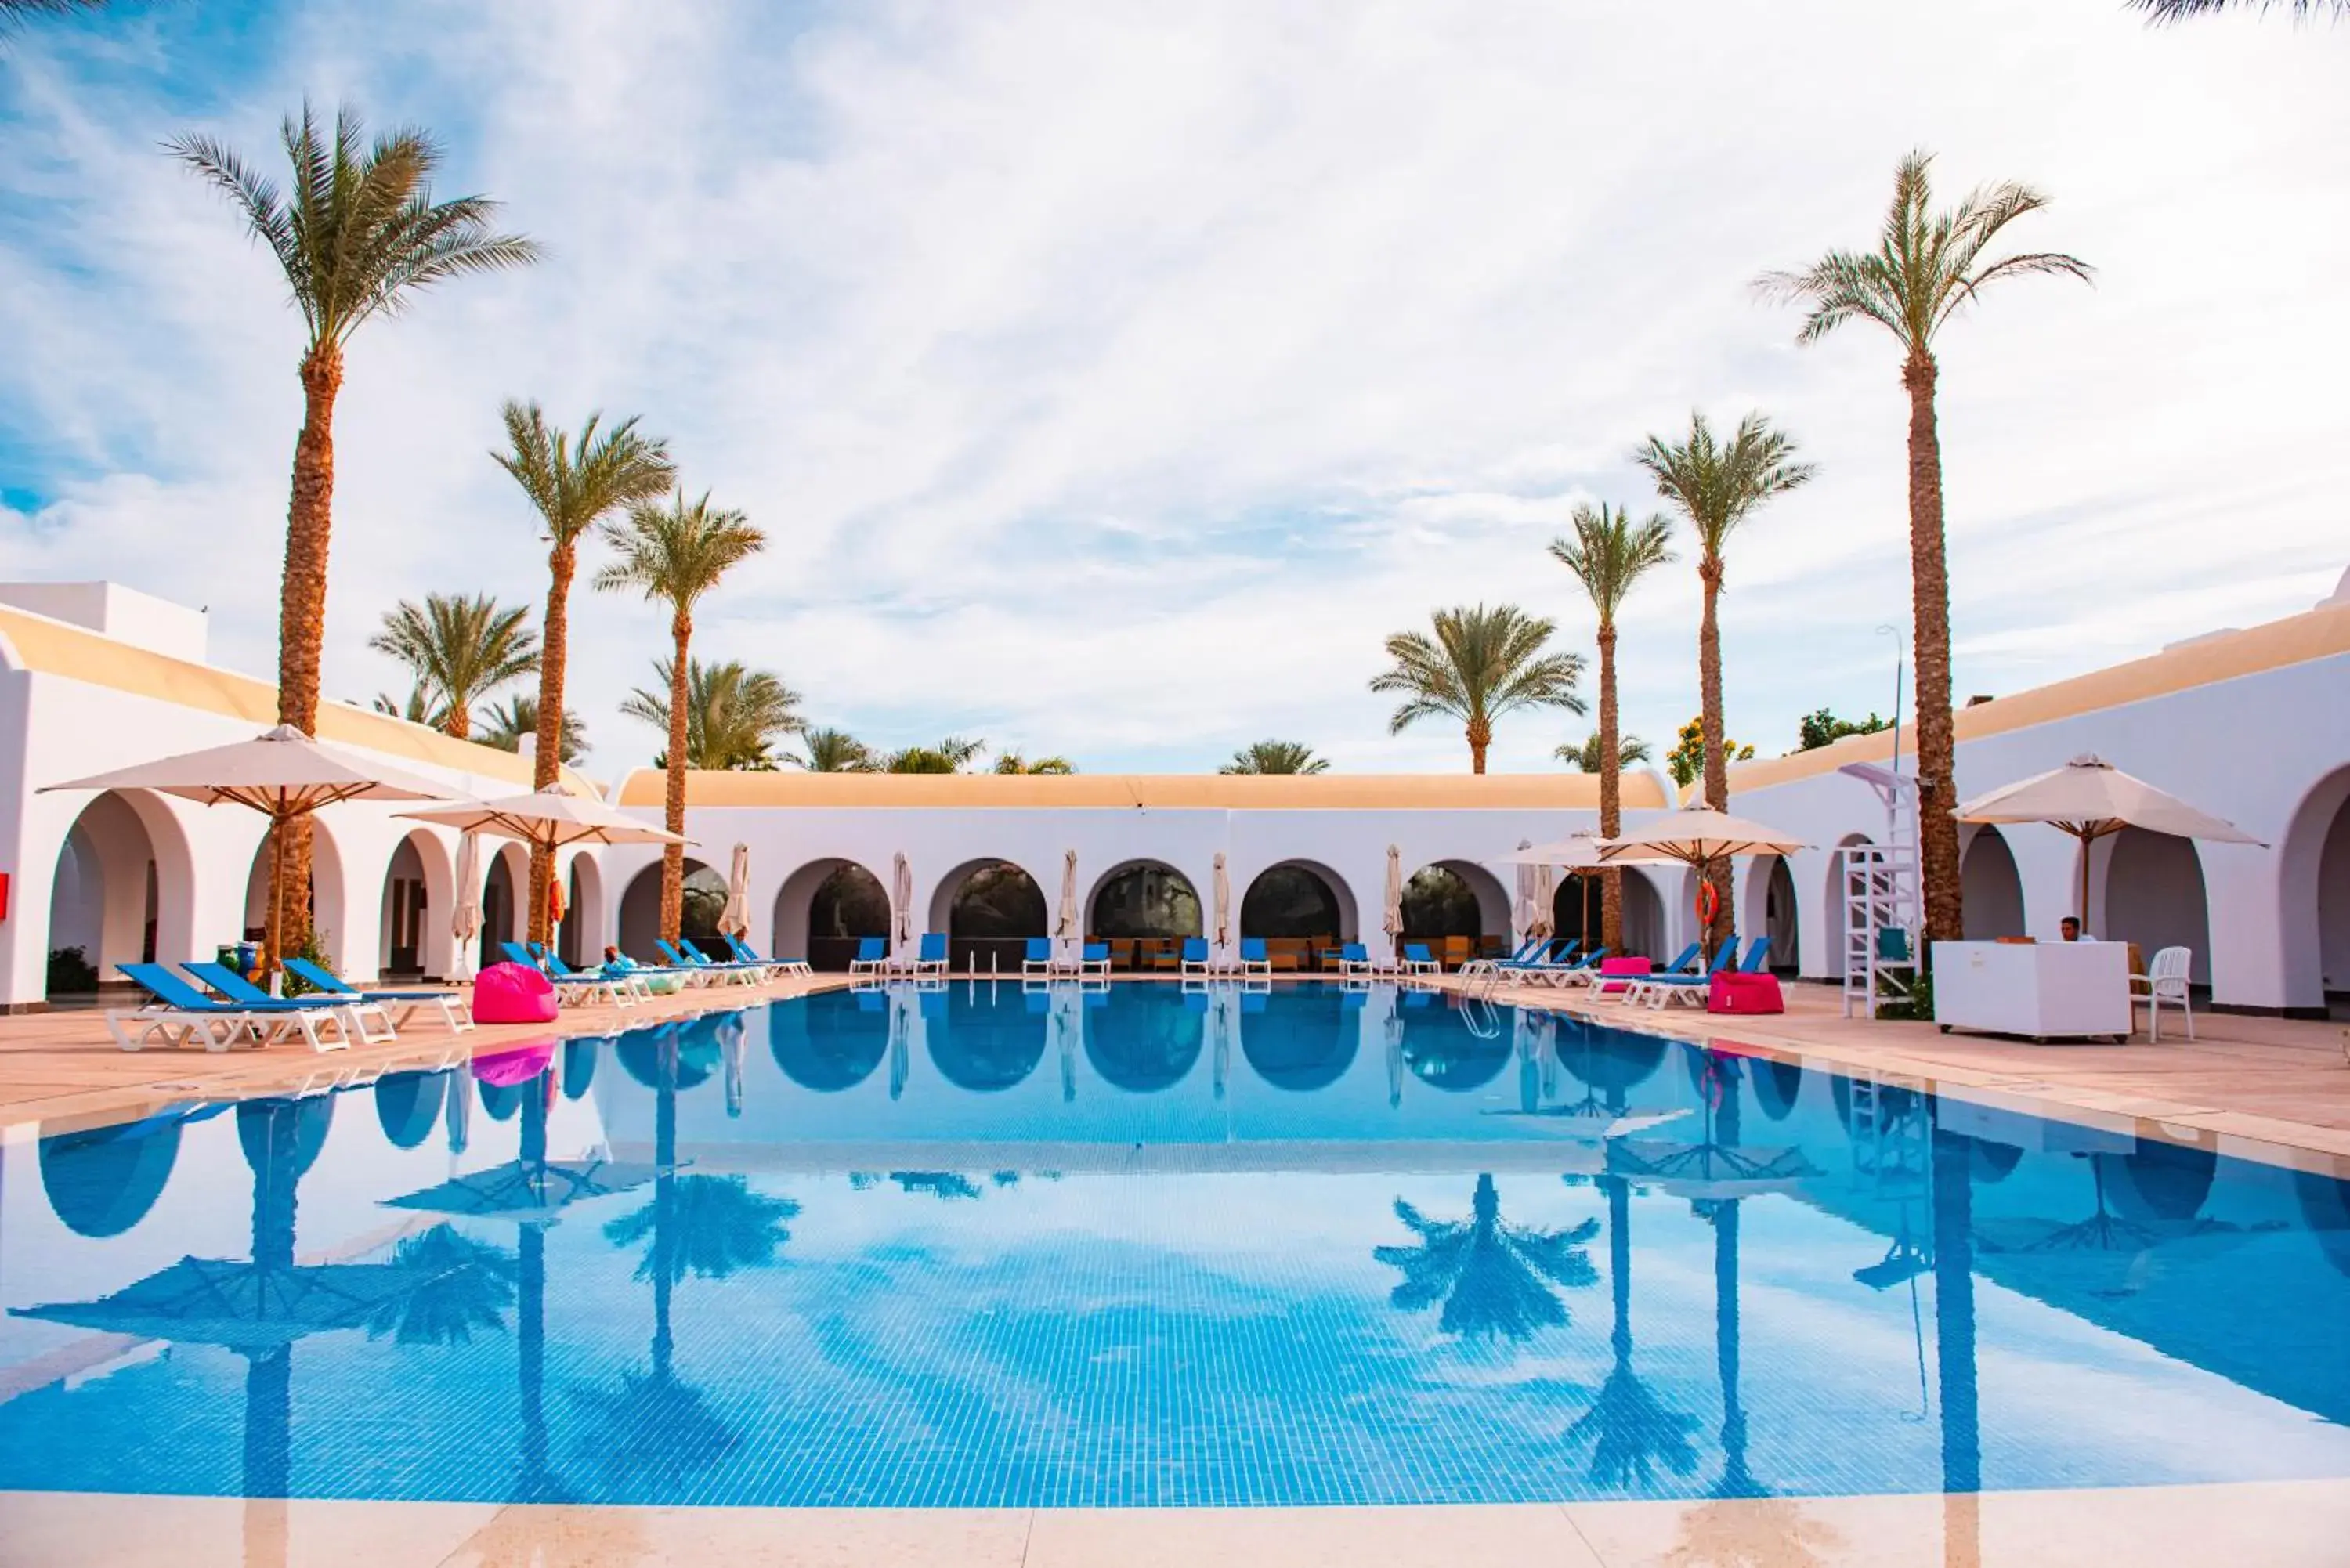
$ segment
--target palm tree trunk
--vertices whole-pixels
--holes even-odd
[[[1908,453],[1917,705],[1918,817],[1927,952],[1934,940],[1957,940],[1963,935],[1960,866],[1954,784],[1955,749],[1944,512],[1935,403],[1938,369],[1930,354],[1914,352],[1904,365],[1903,380],[1911,399]]]
[[[1933,1131],[1929,1185],[1934,1252],[1934,1303],[1943,1490],[1946,1494],[1975,1494],[1981,1487],[1981,1451],[1972,1261],[1970,1148],[1967,1138],[1942,1131],[1937,1124]],[[1962,1543],[1946,1541],[1946,1550]]]
[[[1612,619],[1602,619],[1597,633],[1599,673],[1600,794],[1599,823],[1602,836],[1613,837],[1621,831],[1621,759],[1616,666],[1617,633]],[[1621,869],[1609,869],[1602,876],[1601,944],[1614,950],[1622,947],[1623,888]]]
[[[315,345],[298,366],[307,405],[294,458],[286,542],[282,573],[278,722],[314,735],[318,704],[334,473],[332,420],[344,370],[339,345],[329,341]],[[308,889],[312,857],[312,824],[304,817],[287,834],[274,895],[289,923],[280,936],[286,949],[306,947],[309,929]],[[305,891],[300,898],[286,896],[293,888]]]
[[[444,719],[443,732],[453,738],[470,739],[470,719],[469,701],[460,702],[452,693],[449,710]]]
[[[1700,643],[1703,758],[1702,782],[1706,804],[1719,811],[1726,810],[1729,797],[1725,751],[1721,648],[1717,609],[1724,566],[1719,555],[1708,554],[1699,564],[1703,596]],[[1707,962],[1728,932],[1731,917],[1729,862],[1711,863],[1704,875],[1715,890],[1715,914],[1700,934]]]
[[[576,567],[577,542],[567,540],[556,544],[549,553],[550,587],[543,619],[536,734],[535,738],[532,788],[543,791],[558,781],[562,752],[562,725],[567,663],[567,598]],[[552,943],[549,897],[553,877],[553,853],[544,846],[534,846],[530,859],[530,940]]]
[[[672,619],[674,645],[670,699],[670,717],[665,794],[665,826],[669,832],[681,836],[684,830],[689,704],[689,649],[692,625],[690,616],[681,614]],[[684,846],[672,844],[664,846],[660,919],[664,939],[673,943],[681,940]]]
[[[1466,736],[1471,751],[1473,775],[1482,775],[1486,771],[1486,758],[1492,737],[1491,722],[1482,719],[1471,719],[1466,725]]]

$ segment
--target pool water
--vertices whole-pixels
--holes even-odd
[[[1388,1503],[1939,1491],[2350,1476],[2350,1191],[2324,1178],[1744,1055],[1395,988],[954,985],[832,992],[310,1097],[181,1106],[134,1124],[11,1143],[0,1158],[0,1488],[227,1495],[683,1504],[1045,1506]]]

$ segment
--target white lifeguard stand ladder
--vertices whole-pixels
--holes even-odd
[[[1838,770],[1869,784],[1886,806],[1887,826],[1884,842],[1846,846],[1839,851],[1841,884],[1844,898],[1843,1015],[1874,1018],[1879,998],[1908,996],[1916,975],[1922,906],[1915,779],[1878,764],[1855,762]]]

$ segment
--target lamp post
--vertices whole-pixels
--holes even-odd
[[[1898,775],[1900,768],[1900,709],[1905,697],[1904,681],[1906,671],[1906,640],[1899,628],[1890,623],[1878,626],[1876,633],[1891,637],[1896,644],[1896,692],[1892,711],[1892,728],[1893,742],[1892,763],[1894,773]]]

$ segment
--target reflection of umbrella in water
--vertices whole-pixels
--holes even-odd
[[[1442,1302],[1439,1329],[1473,1342],[1501,1335],[1522,1342],[1544,1326],[1568,1326],[1571,1315],[1554,1287],[1582,1288],[1596,1283],[1597,1275],[1584,1248],[1599,1231],[1596,1219],[1568,1230],[1544,1231],[1508,1224],[1500,1219],[1498,1191],[1490,1173],[1478,1176],[1469,1221],[1430,1220],[1400,1198],[1394,1202],[1396,1216],[1417,1238],[1416,1245],[1376,1247],[1375,1260],[1401,1271],[1405,1278],[1391,1292],[1391,1303],[1399,1310],[1417,1311]]]
[[[42,1137],[38,1147],[38,1166],[44,1190],[57,1217],[78,1235],[101,1240],[124,1233],[144,1218],[162,1193],[175,1163],[183,1124],[219,1113],[223,1106],[175,1107],[130,1123]]]
[[[879,1067],[889,1049],[889,1033],[857,1004],[863,999],[847,992],[836,992],[810,997],[793,1006],[768,1008],[771,1054],[787,1080],[816,1093],[837,1093],[859,1085]]]
[[[1734,1199],[1797,1188],[1804,1180],[1824,1174],[1796,1147],[1742,1147],[1721,1137],[1725,1132],[1734,1139],[1738,1125],[1734,1103],[1740,1091],[1742,1057],[1709,1050],[1698,1052],[1690,1065],[1704,1106],[1703,1137],[1695,1143],[1612,1138],[1607,1147],[1608,1173],[1656,1187],[1693,1200]]]
[[[2199,1261],[2249,1238],[2251,1232],[2232,1223],[2199,1216],[2216,1172],[2216,1153],[2203,1148],[2145,1139],[2129,1154],[2095,1153],[2085,1156],[2092,1167],[2094,1212],[2070,1223],[2043,1220],[1985,1221],[1977,1228],[1983,1252],[1990,1255],[2051,1260],[2069,1254],[2095,1258],[2089,1267],[2105,1283],[2095,1288],[2100,1294],[2128,1294],[2140,1288],[2157,1248],[2170,1262]],[[2123,1266],[2120,1277],[2112,1277],[2116,1262]]]
[[[445,1072],[401,1072],[384,1075],[374,1085],[373,1096],[379,1124],[389,1142],[405,1150],[419,1147],[430,1137],[442,1115],[451,1075]]]

